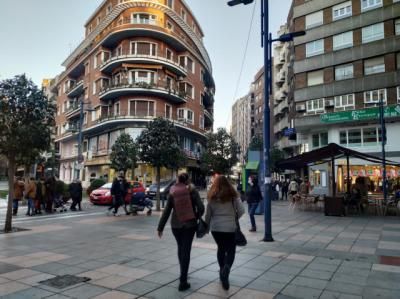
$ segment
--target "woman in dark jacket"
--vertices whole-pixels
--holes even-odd
[[[197,219],[203,215],[205,209],[198,192],[193,186],[189,184],[189,178],[187,173],[179,174],[177,183],[171,188],[167,203],[161,218],[157,229],[159,238],[162,238],[164,228],[172,211],[171,225],[172,231],[177,243],[178,249],[178,257],[180,265],[180,278],[179,291],[184,291],[190,288],[190,285],[187,281],[191,250],[193,239],[196,231],[197,223]]]
[[[250,176],[248,181],[249,185],[249,187],[246,193],[246,198],[248,205],[249,214],[252,228],[251,226],[250,232],[256,232],[256,225],[255,218],[254,216],[259,203],[262,199],[262,194],[258,184],[257,178],[254,176]]]

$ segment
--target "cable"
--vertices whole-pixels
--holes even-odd
[[[251,33],[252,30],[255,13],[255,11],[257,4],[257,0],[254,2],[253,9],[250,24],[249,30],[246,43],[245,49],[239,74],[233,99],[233,102],[237,101],[236,100],[237,95],[244,67],[245,62],[246,60]],[[232,113],[230,108],[230,110],[226,123],[225,127],[229,126],[228,125],[229,119],[230,118]]]

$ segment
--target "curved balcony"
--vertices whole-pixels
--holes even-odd
[[[74,103],[73,105],[69,107],[67,111],[65,113],[66,118],[69,119],[80,115],[80,105],[76,103],[76,104]]]
[[[125,83],[114,84],[104,88],[100,92],[98,97],[102,100],[110,100],[118,98],[123,96],[142,95],[160,97],[167,100],[172,103],[177,104],[182,104],[187,102],[186,98],[186,94],[177,90],[170,89],[164,85],[153,83],[138,82],[133,84]]]
[[[214,119],[212,114],[207,110],[204,110],[204,116],[210,120],[212,122],[213,122],[213,118]]]
[[[156,65],[162,65],[169,70],[173,72],[179,76],[187,77],[187,71],[177,63],[171,60],[169,60],[164,57],[159,56],[143,55],[122,55],[113,57],[105,62],[99,67],[102,72],[110,74],[113,70],[121,66],[125,63],[142,63]]]
[[[83,93],[84,89],[84,84],[83,79],[75,84],[66,92],[68,97],[73,98],[78,96]]]

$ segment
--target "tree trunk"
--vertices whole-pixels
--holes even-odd
[[[161,174],[161,170],[160,166],[157,166],[157,172],[156,176],[157,188],[156,199],[157,201],[156,206],[156,210],[158,211],[162,210],[160,208],[160,186]]]
[[[12,231],[12,210],[14,194],[14,186],[15,166],[15,157],[9,157],[8,160],[8,183],[9,187],[8,202],[4,232],[8,233]]]

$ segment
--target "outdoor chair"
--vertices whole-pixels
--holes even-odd
[[[383,215],[386,216],[389,210],[393,210],[395,211],[395,215],[398,216],[400,215],[400,208],[399,203],[400,205],[399,199],[392,198],[383,203],[383,207],[384,211],[383,210]]]

